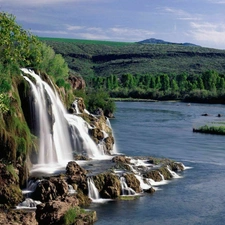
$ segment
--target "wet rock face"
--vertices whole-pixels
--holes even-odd
[[[54,200],[59,197],[64,197],[69,194],[67,193],[69,192],[68,185],[64,179],[60,178],[55,178],[53,177],[48,180],[43,180],[40,182],[38,184],[35,191],[32,194],[32,198],[36,200],[38,200],[42,202],[46,202],[52,200]]]
[[[170,163],[169,166],[170,166],[172,171],[183,171],[185,169],[183,164],[178,162],[172,162],[174,163]]]
[[[140,181],[136,178],[134,174],[128,173],[130,174],[125,174],[124,176],[126,180],[127,185],[131,188],[137,193],[140,193],[142,191],[140,187]]]
[[[162,177],[159,172],[160,171],[154,170],[146,172],[143,176],[145,178],[149,178],[155,181],[156,182],[162,181]]]
[[[104,174],[99,174],[93,177],[93,179],[97,189],[98,189],[101,197],[104,198],[111,198],[113,199],[119,197],[121,192],[121,187],[119,178],[115,174],[109,173],[102,173]]]
[[[73,186],[73,187],[76,186],[78,188],[82,189],[84,193],[87,193],[88,188],[87,185],[87,179],[86,177],[87,171],[78,165],[75,161],[72,161],[68,163],[66,168],[67,182]]]
[[[5,166],[7,165],[1,164],[0,165],[0,207],[2,208],[6,208],[13,207],[19,204],[22,200],[23,199],[22,192],[20,189],[19,184],[19,179],[17,173],[17,172],[13,166],[11,165]]]

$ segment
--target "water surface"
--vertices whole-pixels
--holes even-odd
[[[209,224],[225,225],[225,178],[224,174],[225,170],[225,136],[216,135],[193,133],[191,128],[206,124],[211,121],[225,121],[225,117],[217,117],[218,114],[224,114],[224,105],[192,104],[189,107],[186,103],[168,102],[116,102],[117,110],[115,114],[116,118],[111,120],[111,124],[115,134],[118,151],[130,156],[146,156],[163,157],[172,159],[182,162],[187,166],[192,168],[181,173],[182,179],[174,179],[168,185],[160,186],[160,190],[153,194],[145,194],[141,197],[132,201],[112,201],[101,204],[92,204],[91,208],[95,209],[99,218],[95,225],[148,224]],[[205,113],[210,115],[206,117],[200,115]]]

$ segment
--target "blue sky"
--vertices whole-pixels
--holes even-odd
[[[130,42],[135,42],[150,38],[155,38],[178,43],[188,42],[211,48],[225,49],[225,0],[0,0],[0,7],[1,11],[7,12],[16,16],[17,23],[21,25],[24,29],[29,30],[35,35],[46,37],[57,37],[81,39],[121,41]]]

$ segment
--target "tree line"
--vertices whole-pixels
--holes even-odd
[[[139,74],[133,75],[129,73],[124,74],[120,77],[115,75],[111,75],[106,77],[100,76],[90,76],[85,78],[88,88],[93,89],[101,89],[105,90],[110,93],[111,97],[118,98],[128,98],[159,99],[188,99],[192,98],[204,101],[210,98],[220,98],[224,94],[225,86],[225,76],[215,71],[207,71],[201,74],[191,75],[184,73],[176,75],[162,74],[158,75],[146,74]]]

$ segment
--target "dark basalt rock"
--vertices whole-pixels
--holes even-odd
[[[68,163],[66,169],[67,180],[68,184],[71,184],[74,188],[75,186],[75,191],[78,188],[82,189],[84,193],[87,193],[88,189],[87,184],[87,176],[86,178],[87,171],[78,165],[75,161],[72,161]]]
[[[130,173],[128,174],[124,174],[123,176],[125,177],[127,185],[128,185],[128,187],[132,188],[136,193],[140,193],[142,191],[140,187],[140,182],[136,177],[134,174]]]
[[[31,197],[36,200],[38,200],[42,202],[48,202],[48,201],[57,199],[59,197],[63,198],[63,197],[67,196],[69,191],[68,186],[68,185],[64,179],[52,177],[48,180],[43,180],[39,182],[37,186],[35,191],[32,193]]]
[[[66,198],[58,200],[58,199],[41,204],[37,206],[36,213],[36,220],[37,220],[39,225],[57,225],[64,224],[64,216],[66,212],[70,209],[78,206],[78,201],[76,198],[72,197],[66,197]]]
[[[119,178],[115,174],[107,172],[108,173],[105,173],[99,174],[93,177],[94,182],[96,187],[99,191],[101,197],[104,198],[109,198],[114,199],[120,196],[121,191],[121,187]]]

